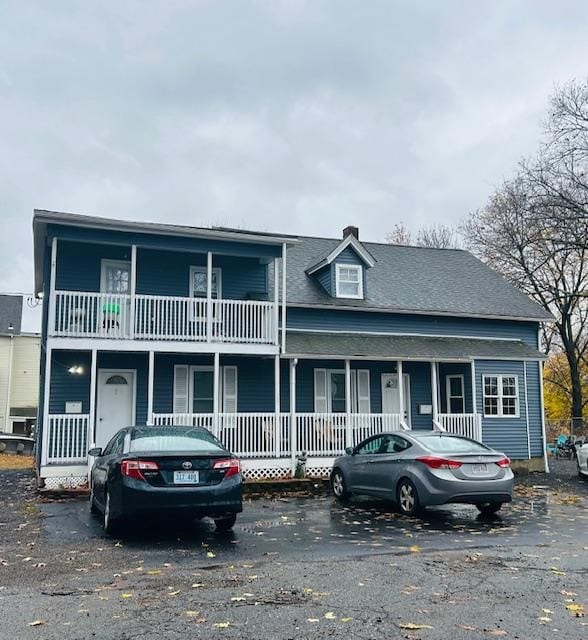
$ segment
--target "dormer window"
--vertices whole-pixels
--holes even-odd
[[[362,266],[358,265],[348,265],[336,264],[336,297],[341,298],[363,299],[363,281]]]

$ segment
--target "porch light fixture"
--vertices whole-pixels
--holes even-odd
[[[81,375],[85,372],[83,366],[79,365],[72,365],[68,370],[69,373],[73,375]]]

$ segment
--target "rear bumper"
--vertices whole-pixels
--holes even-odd
[[[514,478],[511,471],[505,478],[496,480],[478,481],[458,479],[453,476],[449,470],[438,474],[424,473],[415,479],[422,505],[441,505],[451,503],[457,503],[480,504],[486,502],[511,502],[514,482]]]
[[[116,513],[116,517],[124,517],[145,514],[180,513],[196,517],[203,516],[221,516],[242,511],[242,480],[240,475],[223,480],[218,485],[186,487],[154,487],[145,482],[129,478],[124,479],[121,491],[120,512]]]

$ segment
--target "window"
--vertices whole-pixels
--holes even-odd
[[[461,414],[465,412],[464,383],[464,379],[463,375],[448,375],[446,378],[447,412],[451,414]]]
[[[343,298],[348,298],[363,299],[363,278],[362,267],[358,265],[348,265],[336,264],[336,297]]]
[[[483,376],[484,414],[487,417],[518,417],[519,413],[518,382],[518,376],[502,375],[496,375],[494,376]]]
[[[393,435],[379,435],[381,436],[376,436],[365,443],[357,447],[355,451],[356,454],[381,454],[400,453],[412,446],[408,441],[401,437]]]
[[[344,370],[314,369],[315,393],[315,413],[346,413],[346,398],[345,375]],[[370,387],[369,370],[351,370],[351,412],[356,413],[371,413],[370,396]]]
[[[212,413],[214,401],[213,384],[213,370],[195,369],[192,374],[192,406],[191,408],[193,413]]]
[[[205,298],[207,297],[207,267],[202,267],[192,266],[190,269],[190,297]],[[218,299],[222,297],[222,276],[220,268],[212,268],[211,289],[211,297],[214,299]]]
[[[174,365],[174,393],[173,412],[181,414],[192,413],[212,413],[214,409],[214,378],[213,367],[205,366]],[[237,366],[221,366],[220,370],[219,391],[219,411],[225,413],[237,413]]]

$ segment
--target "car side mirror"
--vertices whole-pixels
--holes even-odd
[[[102,454],[102,449],[99,447],[95,447],[88,450],[88,456],[96,457],[100,457]]]
[[[348,455],[354,455],[354,451],[352,447],[346,447],[345,450],[345,454]]]

